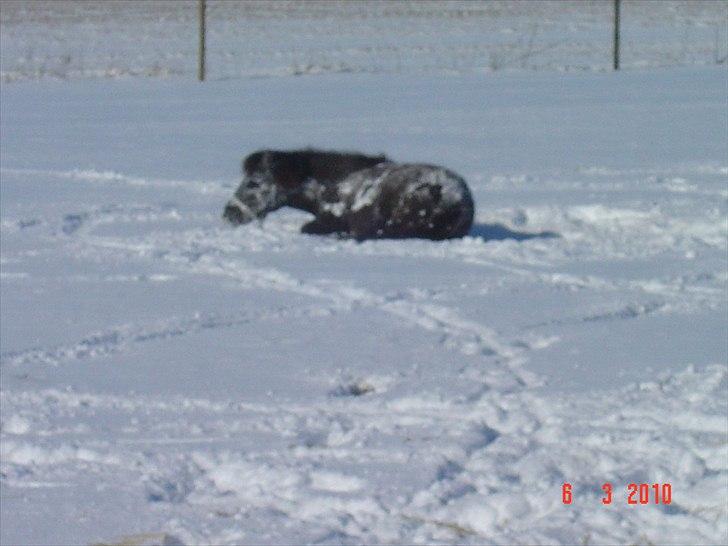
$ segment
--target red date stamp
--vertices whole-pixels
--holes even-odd
[[[670,483],[656,483],[652,484],[642,483],[639,484],[631,483],[626,486],[625,498],[626,504],[631,505],[661,504],[668,505],[672,503],[672,488]],[[607,505],[612,504],[614,497],[614,491],[611,483],[604,483],[601,487],[604,495],[601,499],[602,504]],[[574,499],[573,487],[569,482],[562,485],[562,500],[563,504],[569,505],[573,503]]]

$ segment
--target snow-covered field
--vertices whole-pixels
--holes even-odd
[[[269,77],[329,73],[479,73],[520,70],[601,71],[612,67],[613,1],[472,1],[352,1],[348,0],[264,1],[207,0],[208,70],[209,78]],[[3,0],[0,15],[2,22],[0,79],[5,82],[32,79],[65,79],[111,77],[196,77],[198,0]],[[626,68],[725,63],[728,57],[728,5],[723,1],[623,0],[621,9],[622,65]]]
[[[728,130],[726,65],[560,73],[556,53],[537,71],[419,70],[410,53],[406,70],[323,71],[299,77],[223,78],[196,84],[192,51],[179,77],[107,79],[99,47],[89,47],[85,65],[62,80],[8,76],[15,50],[40,47],[30,32],[12,39],[12,24],[33,28],[33,17],[11,21],[3,2],[0,188],[0,544],[81,544],[143,541],[191,544],[398,543],[537,544],[728,544]],[[441,163],[464,175],[473,189],[478,214],[470,237],[449,241],[350,241],[298,234],[306,214],[282,209],[261,223],[232,229],[221,222],[222,205],[238,185],[241,156],[261,147],[289,148],[307,146],[386,153],[397,160]],[[671,483],[672,504],[626,504],[629,483]],[[291,34],[276,25],[254,45],[264,53]],[[56,22],[60,45],[82,43],[74,22]],[[562,504],[563,483],[573,484],[574,504]],[[614,485],[613,503],[602,505],[604,482]],[[132,48],[139,60],[150,52],[141,41]],[[242,63],[218,73],[245,74]],[[429,35],[431,19],[421,17],[422,35]]]

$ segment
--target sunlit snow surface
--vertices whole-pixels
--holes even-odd
[[[727,352],[728,313],[726,72],[724,66],[635,70],[620,73],[350,74],[195,82],[181,80],[4,82],[0,104],[1,321],[0,540],[3,544],[87,544],[147,533],[187,544],[335,543],[610,544],[719,544],[728,542]],[[469,237],[451,241],[352,241],[298,234],[307,214],[283,209],[260,223],[233,229],[221,222],[222,208],[238,184],[241,156],[261,147],[291,148],[305,146],[388,153],[395,160],[443,164],[468,180],[476,202],[476,223]],[[671,483],[672,504],[628,506],[626,485],[630,483]],[[573,485],[574,504],[562,504],[562,483]],[[615,487],[612,505],[601,504],[605,481]]]

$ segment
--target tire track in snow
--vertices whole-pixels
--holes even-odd
[[[455,347],[466,354],[496,355],[508,359],[513,359],[521,353],[521,349],[501,339],[495,331],[479,323],[461,318],[454,310],[448,307],[431,303],[421,304],[404,297],[395,299],[375,294],[369,290],[341,282],[326,281],[324,285],[302,281],[278,269],[251,268],[241,260],[227,260],[205,256],[191,265],[197,272],[224,276],[235,279],[242,285],[292,292],[329,301],[334,309],[352,310],[361,307],[371,307],[398,318],[403,319],[410,324],[440,335],[446,345]]]
[[[123,240],[94,239],[87,241],[96,248],[112,248],[115,252],[125,251],[135,255],[169,262],[188,273],[221,276],[234,280],[238,285],[247,289],[256,288],[293,293],[321,300],[329,304],[320,309],[324,312],[353,311],[359,308],[372,308],[436,335],[445,347],[459,351],[467,355],[479,355],[500,359],[523,385],[534,379],[517,369],[523,361],[526,351],[549,344],[546,338],[506,341],[494,330],[480,323],[462,318],[452,308],[432,303],[419,303],[404,297],[392,298],[376,294],[366,289],[343,282],[328,280],[321,282],[304,281],[276,268],[263,268],[250,266],[242,259],[227,258],[223,255],[229,250],[236,250],[234,246],[218,245],[206,240],[202,242],[188,241],[180,248],[161,247],[153,237],[136,243],[129,243]]]
[[[25,350],[4,352],[0,354],[0,366],[20,366],[33,363],[55,365],[72,360],[98,358],[121,352],[132,345],[187,335],[205,331],[238,326],[256,321],[275,320],[288,317],[321,315],[322,311],[318,305],[301,308],[291,308],[260,312],[248,312],[231,315],[210,315],[196,314],[192,317],[150,322],[145,324],[129,324],[106,330],[90,333],[76,343],[48,348],[36,348]]]
[[[205,241],[203,236],[209,236],[209,231],[197,230],[182,235],[182,239],[166,234],[153,234],[136,242],[78,232],[85,225],[128,219],[134,222],[156,220],[161,216],[179,219],[178,211],[165,207],[124,207],[109,205],[94,210],[64,215],[59,229],[82,248],[110,250],[148,259],[160,259],[183,269],[187,273],[224,276],[236,280],[241,286],[295,293],[318,299],[329,304],[320,311],[351,310],[361,307],[373,308],[437,335],[445,346],[470,355],[479,354],[513,360],[529,345],[522,341],[508,343],[500,339],[494,330],[476,322],[463,319],[452,309],[432,303],[418,303],[403,297],[395,298],[377,295],[368,290],[338,282],[313,283],[301,281],[282,271],[271,268],[254,268],[239,260],[219,258],[219,254],[238,250],[236,246],[220,237],[222,230],[213,231],[213,241]],[[100,332],[93,332],[74,344],[51,348],[37,348],[0,355],[0,362],[18,365],[30,362],[53,364],[71,359],[101,357],[122,350],[124,346],[148,340],[145,327],[131,325]],[[11,173],[42,174],[71,179],[146,185],[148,181],[115,173],[94,171],[42,171],[5,169]],[[153,330],[153,338],[182,335],[203,329],[198,318],[175,325],[171,324]],[[177,187],[176,181],[164,181],[165,186]],[[24,225],[36,225],[36,222],[20,221]],[[195,187],[186,181],[186,187]]]
[[[328,302],[327,311],[350,311],[363,307],[375,308],[391,316],[439,336],[442,344],[463,354],[499,357],[514,364],[522,363],[528,351],[545,347],[553,342],[553,338],[528,336],[524,339],[503,340],[495,330],[475,321],[464,319],[452,308],[430,302],[417,302],[408,297],[392,297],[376,294],[364,288],[340,281],[325,280],[321,282],[302,281],[279,269],[251,267],[242,259],[230,258],[225,255],[239,251],[233,240],[220,236],[225,230],[211,232],[195,231],[191,241],[183,237],[160,241],[152,237],[137,243],[97,238],[92,244],[97,247],[107,247],[150,258],[160,258],[190,272],[206,275],[219,275],[235,280],[240,286],[295,293]],[[586,316],[566,318],[565,322],[616,319],[622,320],[656,312],[672,312],[715,304],[715,297],[722,290],[708,286],[696,286],[697,278],[653,279],[614,281],[592,276],[581,277],[565,274],[542,273],[508,267],[509,271],[538,282],[569,289],[595,288],[610,291],[635,290],[650,297],[644,301],[626,302],[620,310],[609,309]],[[527,331],[535,328],[556,322],[525,326]],[[707,275],[716,282],[723,279],[724,275]]]
[[[365,289],[328,281],[323,285],[305,282],[277,269],[250,267],[240,260],[226,260],[188,251],[162,253],[163,259],[178,265],[182,262],[187,273],[223,276],[235,280],[240,286],[294,293],[325,301],[329,304],[281,311],[255,313],[251,312],[230,316],[215,315],[197,316],[142,325],[132,324],[89,334],[76,343],[49,348],[38,348],[0,353],[0,364],[18,366],[33,363],[54,365],[75,359],[98,358],[117,353],[134,344],[186,335],[210,329],[235,326],[259,320],[268,320],[289,316],[306,316],[327,314],[367,307],[376,309],[438,336],[445,347],[457,350],[467,355],[482,355],[488,357],[497,357],[511,365],[519,383],[531,382],[515,370],[527,349],[541,345],[539,340],[505,342],[494,330],[479,323],[462,318],[449,307],[428,303],[418,303],[403,297],[397,299],[375,294]],[[146,254],[149,249],[144,244],[124,248]],[[113,248],[118,250],[118,244],[111,244]]]

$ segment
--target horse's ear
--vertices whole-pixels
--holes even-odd
[[[270,152],[268,165],[273,178],[277,184],[286,189],[293,189],[301,184],[308,178],[310,169],[308,159],[304,154],[283,152]]]
[[[260,171],[264,163],[264,159],[269,152],[262,151],[258,151],[249,155],[243,160],[242,169],[244,174],[249,176],[256,172]]]

